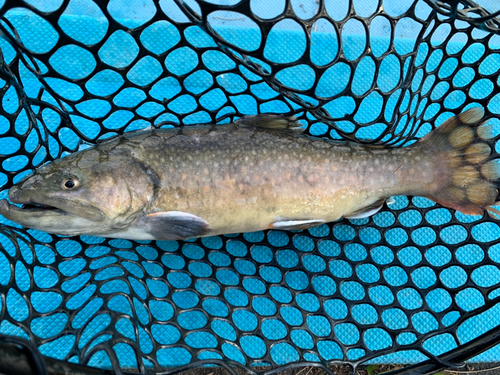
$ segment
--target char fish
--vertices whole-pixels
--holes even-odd
[[[267,114],[244,117],[232,124],[152,130],[130,133],[60,159],[43,166],[11,188],[7,200],[0,201],[0,215],[25,227],[63,235],[85,235],[142,240],[175,240],[222,234],[256,231],[271,228],[289,230],[304,229],[342,218],[362,218],[375,214],[389,197],[397,195],[414,195],[427,197],[445,206],[467,214],[500,213],[495,207],[498,193],[495,181],[500,177],[498,165],[486,140],[492,137],[481,108],[473,108],[449,120],[409,147],[393,148],[334,142],[300,134],[300,124],[292,118]]]

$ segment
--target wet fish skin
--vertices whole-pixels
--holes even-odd
[[[18,209],[4,201],[0,201],[0,214],[22,225],[49,232],[70,235],[84,234],[116,238],[172,240],[219,234],[256,231],[269,228],[296,229],[336,220],[342,217],[358,217],[376,212],[388,197],[396,195],[422,195],[468,213],[482,212],[495,202],[492,181],[498,172],[494,167],[487,178],[481,173],[467,186],[459,186],[452,181],[456,169],[465,164],[476,171],[489,162],[489,155],[479,164],[466,164],[467,149],[478,137],[462,142],[463,135],[468,136],[468,130],[458,134],[454,128],[476,129],[483,115],[475,110],[452,120],[453,124],[440,127],[422,141],[406,148],[383,148],[336,142],[304,136],[296,131],[297,125],[293,120],[275,116],[250,117],[234,124],[163,129],[131,133],[48,164],[10,190],[9,198],[13,203],[49,205],[58,209]],[[61,187],[64,180],[71,177],[77,179],[78,187],[69,190]],[[480,200],[470,203],[470,195]],[[468,178],[474,174],[462,171]],[[477,194],[486,196],[482,201]]]
[[[379,196],[399,194],[398,176],[392,173],[400,167],[401,154],[414,154],[409,150],[387,150],[374,153],[369,149],[325,142],[263,129],[222,127],[215,132],[205,133],[205,128],[188,136],[180,135],[172,137],[162,135],[146,138],[134,152],[138,160],[147,160],[152,169],[165,171],[159,174],[161,185],[152,210],[164,210],[168,207],[172,210],[191,213],[206,220],[217,233],[227,233],[259,230],[270,227],[278,218],[307,220],[314,219],[332,221],[348,214],[367,201],[377,200]],[[386,164],[385,174],[376,169],[377,162]],[[422,178],[415,175],[414,183],[420,183]],[[425,165],[420,167],[424,175]]]

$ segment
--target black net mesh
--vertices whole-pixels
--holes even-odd
[[[212,363],[266,371],[313,363],[327,367],[334,363],[418,363],[428,360],[438,368],[476,355],[495,344],[495,335],[471,345],[463,345],[500,325],[498,302],[500,278],[500,226],[491,218],[459,214],[420,197],[396,197],[396,201],[371,218],[341,221],[298,232],[271,231],[212,237],[183,242],[111,240],[84,236],[68,239],[22,228],[0,217],[0,334],[27,338],[45,356],[107,369],[153,373],[173,371]],[[230,0],[199,3],[143,0],[96,2],[90,0],[0,1],[0,49],[0,198],[5,198],[9,188],[36,167],[108,137],[143,128],[229,122],[241,116],[265,112],[293,113],[305,124],[310,135],[398,146],[410,144],[453,115],[479,103],[491,118],[500,112],[497,2],[449,1],[368,1]],[[499,360],[500,352],[496,347],[475,360]],[[492,118],[495,129],[494,150],[500,135],[500,121]],[[461,356],[436,358],[447,351]]]

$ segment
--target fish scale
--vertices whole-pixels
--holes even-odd
[[[196,135],[197,163],[187,160],[192,153],[193,140],[188,139],[175,143],[175,147],[164,147],[153,153],[148,145],[137,151],[137,157],[151,166],[162,178],[163,189],[161,195],[154,200],[155,207],[168,207],[172,210],[193,213],[211,223],[217,222],[227,230],[236,230],[232,226],[241,219],[230,214],[236,211],[236,216],[242,216],[237,207],[248,211],[237,230],[253,225],[255,230],[270,226],[279,217],[294,219],[319,219],[328,221],[335,220],[349,212],[349,206],[356,202],[344,204],[335,199],[335,195],[348,187],[351,191],[360,190],[362,184],[381,191],[388,177],[375,172],[375,160],[381,157],[397,161],[399,154],[411,152],[410,150],[387,150],[386,154],[356,151],[350,147],[289,134],[285,136],[278,131],[266,131],[256,128],[239,129],[238,135],[228,138],[224,137],[234,126],[221,126],[219,135],[203,132]],[[165,133],[157,133],[151,137],[170,137]],[[385,160],[386,169],[390,172],[390,163]],[[317,147],[316,143],[323,143],[328,147]],[[250,223],[258,217],[259,221],[255,224]]]

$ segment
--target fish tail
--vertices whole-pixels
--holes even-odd
[[[494,207],[498,203],[498,180],[500,176],[500,167],[499,160],[494,158],[492,150],[493,127],[484,120],[484,109],[475,107],[449,119],[418,142],[423,151],[435,158],[435,162],[438,167],[436,182],[427,197],[443,205],[457,210],[465,214],[482,215],[486,210],[493,218],[492,214],[500,216],[500,210]]]

